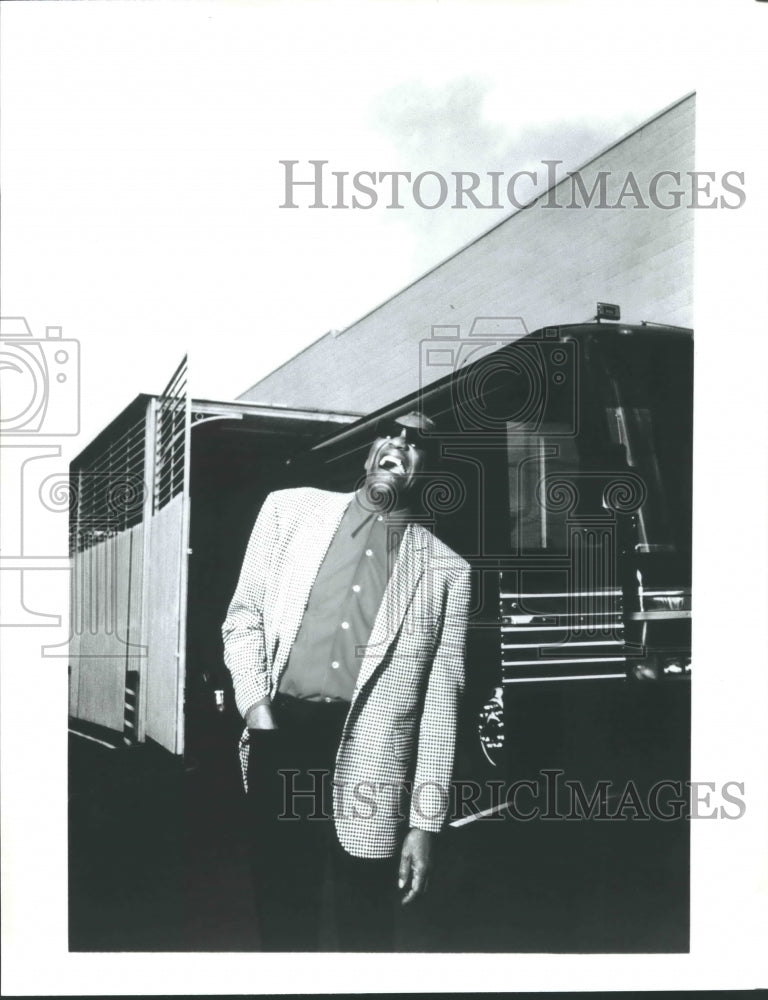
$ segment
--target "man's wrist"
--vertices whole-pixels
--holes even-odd
[[[434,836],[438,835],[444,828],[445,822],[445,816],[433,819],[429,817],[422,816],[420,809],[411,807],[409,821],[409,830],[419,830],[420,832],[432,834]]]
[[[245,714],[246,725],[251,729],[256,728],[274,728],[274,722],[271,710],[271,703],[269,698],[264,698],[250,707]]]

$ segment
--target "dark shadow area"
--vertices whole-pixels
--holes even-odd
[[[197,767],[185,766],[166,753],[149,745],[138,748],[111,750],[73,736],[70,749],[70,951],[249,951],[257,946],[248,880],[243,833],[242,803],[238,795],[233,760],[222,770],[220,759],[210,758]]]
[[[250,893],[244,803],[234,749],[236,733],[221,716],[218,733],[196,760],[182,764],[153,746],[112,750],[73,736],[70,751],[70,949],[76,951],[250,951],[259,945]],[[423,904],[402,912],[397,941],[398,951],[449,952],[681,952],[688,950],[688,821],[637,820],[629,809],[624,820],[516,820],[507,816],[447,829],[440,839],[435,873]],[[572,757],[566,778],[581,776],[589,790],[597,772],[597,755],[613,748],[613,778],[630,773],[641,791],[660,775],[674,779],[670,765],[686,757],[687,686],[680,685],[672,704],[639,706],[639,716],[652,712],[659,742],[638,758],[638,744],[619,716],[614,732],[586,742],[580,725],[562,727],[565,739],[582,738],[580,757]],[[560,758],[549,734],[540,730],[538,740],[549,744],[538,760],[533,723],[519,726],[516,745],[527,745],[532,767],[528,771],[521,755],[515,770],[530,777]],[[521,812],[531,808],[531,797],[518,797]],[[558,811],[568,813],[568,798],[560,798]]]

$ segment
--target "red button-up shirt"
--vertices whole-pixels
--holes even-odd
[[[351,701],[364,654],[408,521],[408,514],[402,510],[385,515],[365,508],[356,495],[347,508],[319,569],[296,637],[279,684],[279,692],[302,699],[316,701]]]

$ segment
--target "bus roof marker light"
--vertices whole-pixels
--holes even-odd
[[[598,322],[605,319],[606,320],[618,321],[621,317],[620,306],[617,304],[597,302],[597,310],[595,318]]]

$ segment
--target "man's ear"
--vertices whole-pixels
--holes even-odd
[[[366,456],[364,467],[365,471],[368,472],[371,470],[374,452],[376,446],[376,442],[373,442],[370,447]]]

